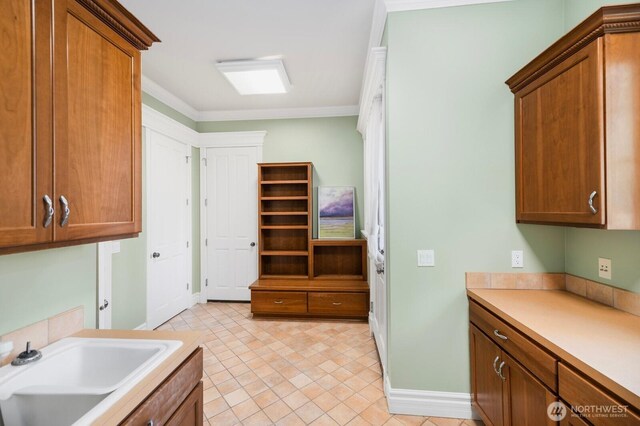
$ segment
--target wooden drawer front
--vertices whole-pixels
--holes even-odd
[[[596,425],[636,426],[640,424],[640,417],[629,411],[624,412],[624,408],[618,408],[627,405],[616,400],[601,390],[593,384],[568,368],[567,366],[560,364],[558,369],[559,377],[559,395],[573,407],[585,407],[589,408],[594,406],[601,411],[590,414],[585,412],[581,413],[588,421]],[[611,415],[607,417],[607,413],[616,413]],[[624,417],[613,417],[620,415]]]
[[[286,292],[275,291],[271,292],[253,291],[251,295],[251,308],[253,313],[307,313],[307,292]]]
[[[123,425],[148,425],[152,420],[155,425],[165,424],[181,405],[199,383],[202,378],[203,370],[203,351],[201,347],[194,351],[186,361],[180,366],[140,405],[134,410],[130,416],[121,423]]]
[[[189,395],[178,409],[168,421],[167,426],[203,426],[203,383],[199,382],[197,386]]]
[[[479,305],[474,302],[470,301],[470,321],[473,323],[526,368],[530,371],[542,382],[553,391],[557,391],[557,360],[550,355],[507,324],[494,316]]]
[[[366,316],[368,312],[368,295],[365,293],[349,293],[327,292],[309,292],[309,313],[320,314],[332,314],[348,316]]]

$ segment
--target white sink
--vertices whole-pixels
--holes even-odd
[[[0,369],[0,426],[19,426],[89,424],[105,411],[172,353],[182,345],[182,341],[123,339],[66,338],[42,349],[42,359],[26,366],[6,366]]]

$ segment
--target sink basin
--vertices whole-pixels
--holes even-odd
[[[89,424],[108,409],[111,405],[132,388],[148,373],[182,345],[181,341],[160,340],[65,338],[43,349],[41,360],[29,365],[17,367],[11,365],[0,368],[0,425],[12,426]]]

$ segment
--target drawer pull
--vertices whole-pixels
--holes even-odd
[[[283,304],[283,300],[279,299],[281,300],[275,300],[274,303],[277,304]]]
[[[335,306],[339,306],[342,305],[342,302],[333,302],[332,304]]]
[[[504,375],[503,377],[502,370],[505,364],[504,360],[499,366],[498,370],[498,374],[502,381],[505,381],[506,379]]]
[[[499,360],[499,356],[496,356],[495,360],[494,358],[493,367],[494,371],[498,376],[499,374],[497,367],[497,363]]]
[[[597,194],[597,191],[593,191],[590,195],[588,200],[588,204],[591,211],[594,215],[598,213],[598,210],[594,207],[593,202],[594,198]]]
[[[154,422],[153,420],[149,420],[147,423],[147,426],[154,426]]]
[[[494,333],[495,336],[503,340],[508,340],[508,336],[501,334],[496,328],[493,333]]]

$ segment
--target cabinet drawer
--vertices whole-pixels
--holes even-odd
[[[557,360],[518,332],[513,328],[491,314],[475,302],[470,301],[470,321],[491,338],[495,342],[518,361],[531,372],[548,387],[553,391],[557,391]]]
[[[350,293],[328,292],[310,292],[308,297],[309,299],[309,313],[320,314],[333,314],[347,316],[366,316],[368,312],[368,295],[365,293]]]
[[[203,371],[203,350],[200,346],[196,351],[194,351],[186,361],[182,364],[140,405],[133,411],[131,415],[124,420],[120,425],[146,425],[152,423],[158,425],[165,424],[181,406],[185,400],[199,383],[202,377]]]
[[[252,291],[251,298],[251,308],[253,313],[307,313],[307,292],[283,292],[275,291],[271,292],[263,291]]]
[[[587,420],[597,426],[602,425],[631,426],[640,424],[640,417],[629,411],[625,412],[625,408],[619,408],[627,405],[613,398],[590,382],[579,375],[561,363],[558,368],[559,382],[559,395],[573,407],[582,407],[589,408],[594,407],[601,410],[591,414],[586,412],[581,413]],[[608,413],[612,413],[609,417],[605,417]]]

